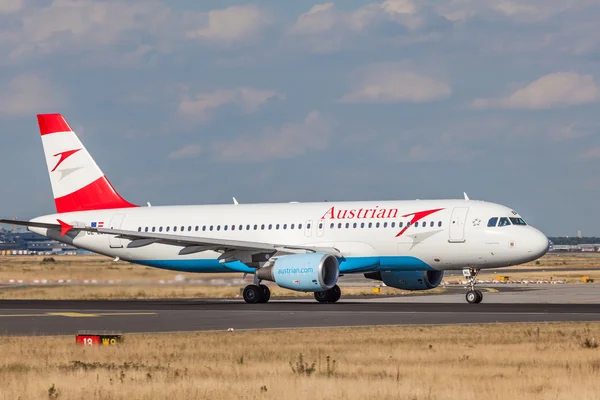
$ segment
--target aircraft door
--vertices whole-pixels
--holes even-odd
[[[112,229],[121,229],[122,224],[126,214],[116,214],[111,217],[109,228]],[[110,248],[123,248],[122,240],[113,235],[109,235],[109,244]]]
[[[312,220],[307,220],[305,224],[305,236],[307,237],[311,237],[312,233]]]
[[[466,219],[469,208],[467,207],[455,207],[453,210],[450,221],[449,234],[449,242],[454,243],[461,243],[465,242],[465,227]]]

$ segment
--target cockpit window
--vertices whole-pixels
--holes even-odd
[[[511,225],[509,218],[503,217],[499,219],[498,227],[499,227]]]
[[[510,220],[511,221],[513,225],[527,225],[525,221],[521,218],[511,217]]]
[[[498,217],[493,217],[489,219],[487,226],[490,227],[495,227],[497,223],[498,219]]]

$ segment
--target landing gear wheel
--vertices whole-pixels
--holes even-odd
[[[319,292],[314,292],[314,296],[316,300],[320,303],[327,303],[328,301],[329,296],[328,291],[317,291]]]
[[[260,302],[263,296],[263,292],[261,288],[257,285],[252,284],[245,287],[243,291],[243,297],[246,303],[251,304],[255,304]]]
[[[474,268],[463,268],[463,276],[468,279],[469,290],[466,294],[466,299],[469,304],[477,304],[481,302],[483,298],[483,294],[478,290],[475,289],[476,279],[480,269]]]
[[[315,292],[314,296],[316,300],[321,303],[335,303],[340,299],[341,295],[341,291],[338,285],[335,285],[331,290]]]
[[[466,295],[466,299],[469,304],[477,304],[481,302],[483,298],[483,294],[478,290],[469,290]]]
[[[262,294],[259,303],[266,303],[269,301],[271,294],[269,287],[261,284],[259,286],[262,291]]]
[[[330,295],[329,302],[334,303],[338,301],[340,299],[341,295],[341,290],[338,285],[335,285],[331,290],[330,288],[329,295]]]

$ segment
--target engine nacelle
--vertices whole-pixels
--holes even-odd
[[[274,281],[281,287],[298,291],[313,292],[329,290],[335,286],[339,277],[339,263],[336,257],[332,255],[323,253],[311,253],[309,254],[297,254],[280,256],[276,257],[273,265],[264,267],[257,270],[256,274],[259,279],[263,280]]]
[[[373,279],[382,281],[388,286],[405,290],[427,290],[435,288],[441,283],[443,277],[444,271],[428,270],[426,271],[402,271],[394,272],[390,271],[380,272],[365,273],[364,276],[369,279]]]

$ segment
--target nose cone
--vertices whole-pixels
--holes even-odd
[[[540,231],[534,228],[531,228],[531,231],[528,236],[528,251],[531,256],[531,259],[534,260],[541,257],[546,254],[549,248],[549,241],[547,237]]]

